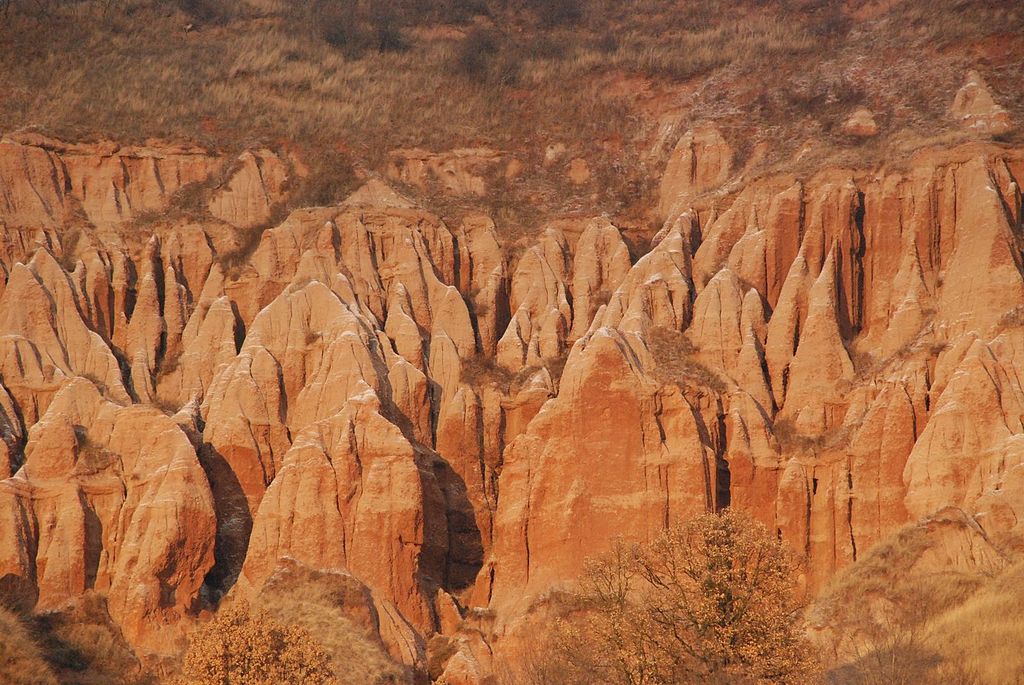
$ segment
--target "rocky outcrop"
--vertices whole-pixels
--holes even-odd
[[[444,580],[448,536],[443,497],[435,472],[434,455],[413,446],[396,426],[380,415],[380,404],[370,389],[348,402],[338,413],[317,422],[297,434],[255,517],[250,545],[240,579],[240,587],[261,587],[281,559],[293,559],[315,569],[346,570],[367,584],[381,600],[389,603],[423,636],[435,629],[430,600]]]
[[[270,150],[244,151],[236,160],[233,170],[225,184],[213,194],[208,205],[210,214],[227,223],[242,229],[248,229],[267,223],[271,218],[275,205],[284,199],[284,188],[290,170],[285,162]]]
[[[61,227],[74,211],[80,210],[88,221],[98,227],[114,226],[147,213],[158,212],[166,208],[173,194],[186,185],[204,181],[222,164],[216,156],[199,148],[180,146],[123,147],[111,142],[92,144],[67,144],[32,132],[4,136],[0,143],[0,185],[4,190],[0,195],[0,221],[13,226],[44,227]]]
[[[124,407],[103,399],[97,389],[87,381],[79,378],[64,385],[29,433],[24,466],[12,477],[1,482],[0,573],[6,593],[26,593],[40,609],[56,607],[89,589],[107,593],[110,615],[141,653],[168,655],[180,648],[182,620],[200,604],[200,589],[213,563],[214,516],[211,492],[195,452],[184,431],[156,409],[139,406]]]
[[[880,130],[873,114],[868,108],[859,108],[852,113],[843,123],[842,130],[847,135],[859,138],[869,138],[877,135]]]
[[[646,376],[620,332],[601,327],[576,343],[563,374],[559,396],[545,404],[526,430],[506,448],[495,521],[493,553],[475,597],[510,615],[556,583],[574,578],[581,570],[584,559],[619,534],[641,541],[673,523],[716,506],[715,455],[697,413],[678,390],[661,387]]]
[[[663,218],[672,218],[677,211],[681,211],[701,193],[720,186],[729,178],[732,171],[733,151],[718,130],[711,128],[701,128],[686,133],[678,142],[669,159],[660,187],[659,215]]]
[[[432,152],[420,149],[404,149],[389,151],[387,162],[387,177],[425,191],[432,186],[439,187],[443,192],[454,195],[486,195],[488,187],[488,175],[499,173],[495,168],[507,159],[500,151],[484,148],[462,148],[443,152]]]
[[[1007,111],[996,102],[982,76],[976,70],[970,70],[967,75],[965,83],[957,92],[950,111],[953,117],[965,128],[972,131],[995,136],[1007,133],[1013,129],[1013,124]]]
[[[0,595],[24,597],[43,610],[90,591],[106,595],[113,620],[140,654],[168,653],[189,621],[228,592],[256,599],[290,564],[349,580],[366,593],[357,611],[395,658],[421,669],[431,648],[445,657],[434,666],[453,682],[485,680],[504,643],[514,645],[524,612],[550,590],[574,581],[587,557],[601,553],[617,535],[638,542],[698,512],[730,505],[750,510],[804,557],[807,586],[814,591],[903,527],[957,506],[988,537],[1019,535],[1024,495],[1021,360],[1024,356],[1021,153],[982,143],[917,153],[898,167],[765,176],[740,187],[728,147],[718,133],[700,130],[680,142],[662,185],[663,228],[640,249],[604,216],[554,220],[513,250],[489,217],[471,213],[451,225],[379,181],[371,181],[337,206],[300,209],[264,231],[292,166],[268,151],[245,152],[225,174],[216,155],[188,149],[144,150],[74,146],[25,136],[0,142],[0,272]],[[115,227],[166,205],[177,187],[219,172],[225,180],[203,199],[214,219],[143,224],[121,235]],[[235,230],[247,226],[254,243],[240,260]],[[112,159],[131,172],[112,181]]]

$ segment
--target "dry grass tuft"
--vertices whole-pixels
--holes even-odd
[[[802,452],[813,453],[820,452],[830,441],[830,435],[826,433],[815,435],[807,435],[801,432],[792,419],[784,418],[775,421],[772,427],[772,433],[778,442],[784,456]]]
[[[516,374],[514,374],[498,364],[495,358],[482,355],[477,355],[473,357],[461,360],[461,381],[475,388],[487,385],[496,385],[506,393]]]
[[[75,475],[89,475],[97,473],[106,469],[118,459],[116,454],[90,439],[84,426],[76,426],[75,430],[77,441],[77,456],[75,470]]]
[[[663,383],[677,385],[683,390],[694,387],[709,389],[720,394],[725,393],[727,389],[723,380],[713,371],[696,359],[697,350],[684,333],[663,327],[658,327],[651,330],[648,337],[648,345],[656,364],[652,374]]]
[[[45,657],[61,683],[72,685],[153,685],[157,682],[141,665],[110,618],[103,597],[90,591],[58,611],[35,616],[32,621],[45,652]]]
[[[997,324],[997,329],[1000,331],[1012,330],[1024,327],[1024,306],[1018,306],[1002,314]]]
[[[0,607],[0,633],[3,637],[0,641],[0,682],[10,685],[54,685],[58,682],[27,627],[17,615]]]
[[[928,642],[948,660],[963,664],[963,670],[973,674],[976,683],[1018,685],[1024,682],[1024,586],[1024,566],[1019,564],[1010,568],[963,603],[942,613],[927,624]]]

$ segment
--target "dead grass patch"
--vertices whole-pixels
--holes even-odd
[[[495,358],[479,354],[472,357],[461,360],[461,381],[475,388],[487,385],[494,385],[507,392],[516,375],[498,364]]]
[[[713,371],[696,359],[697,350],[684,333],[663,327],[656,327],[648,334],[648,345],[656,364],[652,374],[660,381],[667,384],[674,384],[685,390],[692,387],[706,388],[720,394],[725,393],[727,389],[723,380]]]
[[[0,634],[4,635],[0,643],[0,681],[13,685],[54,685],[58,682],[49,666],[44,659],[38,644],[30,630],[16,614],[0,607]]]
[[[920,563],[925,556],[949,543],[943,532],[972,524],[965,516],[955,513],[941,514],[933,521],[907,527],[876,546],[852,566],[834,578],[815,605],[810,617],[815,625],[828,627],[835,644],[829,646],[837,663],[827,675],[827,682],[872,685],[876,683],[920,683],[924,685],[991,685],[1019,682],[1022,649],[1019,626],[1024,612],[1024,594],[1020,593],[1021,564],[1006,566],[1005,561],[972,567],[966,559],[956,568],[935,567],[932,563]]]
[[[32,622],[51,668],[57,673],[60,682],[75,685],[155,685],[158,681],[142,667],[108,614],[105,599],[95,592],[88,592],[61,610],[32,617]]]

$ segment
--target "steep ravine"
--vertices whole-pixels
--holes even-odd
[[[39,609],[58,607],[92,589],[106,594],[111,617],[140,656],[154,658],[180,651],[187,627],[225,593],[252,595],[289,564],[349,573],[365,586],[374,610],[365,613],[396,660],[422,666],[431,634],[458,636],[448,682],[478,682],[534,600],[571,579],[617,535],[640,540],[696,513],[728,504],[751,511],[806,557],[806,585],[813,590],[900,528],[956,506],[991,536],[1017,535],[1024,505],[1024,273],[1021,190],[1024,152],[989,142],[925,150],[880,169],[826,168],[805,176],[779,174],[737,181],[722,137],[700,131],[679,142],[661,185],[664,226],[637,257],[607,217],[563,219],[546,224],[522,254],[509,250],[491,219],[473,214],[451,226],[376,179],[338,206],[300,209],[264,232],[246,260],[237,259],[240,235],[269,221],[291,166],[269,150],[247,152],[231,165],[228,181],[208,191],[206,221],[156,220],[179,188],[220,174],[226,160],[195,148],[72,145],[23,134],[0,141],[0,380],[0,594]]]

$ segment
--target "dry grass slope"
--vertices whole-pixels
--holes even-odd
[[[0,682],[10,685],[56,685],[57,681],[28,630],[18,617],[5,609],[0,608],[0,647]]]
[[[339,574],[313,572],[303,567],[296,567],[288,572],[271,578],[254,605],[282,624],[295,626],[314,636],[327,655],[336,680],[341,685],[384,685],[390,683],[407,683],[411,677],[406,668],[397,663],[388,655],[380,641],[357,622],[352,607],[361,604],[360,588],[354,587],[352,579]]]
[[[259,143],[301,152],[305,157],[335,156],[312,176],[327,187],[308,189],[311,203],[336,198],[357,183],[352,167],[383,168],[387,150],[414,146],[440,150],[471,144],[512,152],[538,171],[511,184],[506,197],[486,198],[484,208],[512,226],[530,221],[526,207],[576,211],[640,212],[665,152],[664,131],[713,120],[742,151],[761,138],[770,142],[766,166],[786,162],[810,139],[839,161],[879,157],[893,145],[912,146],[950,132],[948,106],[968,67],[980,67],[1001,101],[1018,120],[1024,119],[1024,94],[1016,80],[1024,55],[1024,6],[1012,0],[901,0],[882,10],[866,0],[838,3],[821,0],[716,0],[615,2],[611,0],[394,2],[372,12],[353,0],[283,1],[157,0],[12,0],[0,30],[0,63],[18,68],[0,70],[0,131],[33,125],[70,138],[107,136],[122,141],[179,137],[230,150]],[[539,162],[550,142],[564,142],[598,171],[596,182],[576,189],[566,182],[561,165],[546,171]],[[838,129],[853,106],[870,106],[882,124],[883,136],[870,143],[850,141]]]
[[[835,664],[826,681],[835,685],[876,685],[902,683],[921,685],[1011,685],[1022,682],[1024,650],[1024,591],[1020,590],[1024,569],[1019,562],[1013,565],[1011,547],[985,539],[975,523],[956,510],[947,510],[928,522],[908,527],[880,544],[833,580],[811,611],[811,622],[818,627],[821,652],[831,654]],[[953,549],[970,549],[974,552],[957,556],[957,561],[940,561]]]
[[[927,625],[928,642],[948,660],[962,663],[981,685],[1021,685],[1024,681],[1024,566],[1017,564],[993,579],[978,592],[962,604],[942,613]]]

